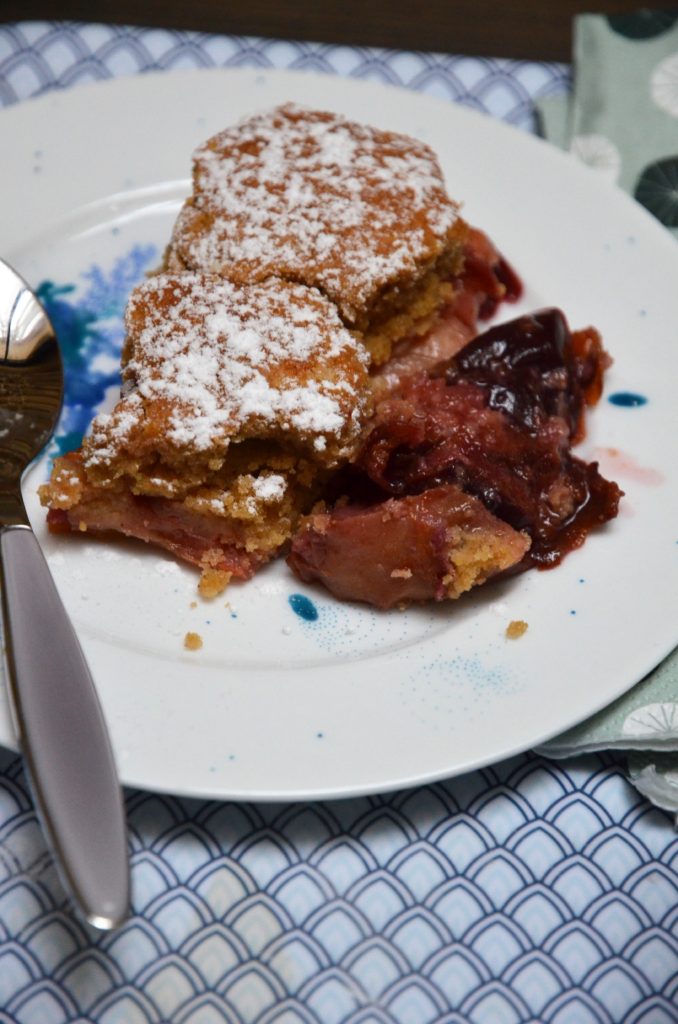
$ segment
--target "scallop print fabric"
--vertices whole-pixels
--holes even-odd
[[[607,176],[632,195],[678,238],[678,10],[644,10],[624,15],[583,15],[575,20],[574,87],[571,97],[555,96],[538,103],[544,133],[548,139],[568,149],[581,160]]]

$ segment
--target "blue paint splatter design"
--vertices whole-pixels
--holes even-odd
[[[427,664],[415,668],[411,675],[398,684],[398,696],[411,711],[414,717],[436,731],[446,731],[458,718],[460,711],[471,716],[480,723],[483,710],[495,694],[517,693],[523,688],[523,681],[505,652],[505,646],[501,644],[501,655],[488,649],[487,657],[457,655],[451,658],[437,657]]]
[[[288,599],[290,606],[297,616],[308,622],[316,621],[319,616],[318,610],[312,601],[304,595],[300,594],[291,594]]]
[[[136,245],[124,256],[117,260],[108,273],[96,264],[81,275],[87,286],[83,294],[76,284],[58,284],[52,281],[43,281],[36,290],[53,324],[59,340],[64,366],[65,384],[64,407],[51,454],[57,456],[78,447],[86,430],[102,403],[109,387],[118,387],[120,382],[119,363],[124,334],[123,319],[124,309],[130,292],[157,258],[157,248],[149,245]]]
[[[646,404],[648,400],[645,396],[631,392],[617,392],[609,396],[609,402],[614,405],[628,408],[641,406]]]

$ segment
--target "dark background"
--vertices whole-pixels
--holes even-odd
[[[571,58],[571,30],[573,15],[592,10],[608,13],[627,13],[643,7],[642,0],[602,0],[601,4],[562,0],[381,0],[191,0],[7,0],[0,0],[0,20],[6,22],[32,20],[70,20],[198,30],[214,33],[259,36],[462,54],[567,61]],[[670,4],[657,3],[645,6],[668,8]]]

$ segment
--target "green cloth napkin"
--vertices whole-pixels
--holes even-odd
[[[628,775],[636,787],[657,806],[678,815],[678,649],[656,669],[629,692],[600,712],[540,747],[539,752],[554,758],[563,758],[600,750],[618,750],[629,752]]]
[[[567,150],[631,194],[678,237],[678,10],[642,10],[634,14],[610,16],[587,14],[575,19],[573,92],[569,95],[548,97],[537,102],[537,114],[544,138]],[[678,815],[678,649],[635,688],[600,713],[539,748],[541,753],[558,758],[598,750],[627,751],[629,780],[654,804]]]
[[[611,16],[583,15],[575,19],[574,46],[574,85],[572,95],[548,97],[537,102],[537,114],[545,137],[608,177],[632,195],[678,237],[678,11],[643,11],[636,14]]]

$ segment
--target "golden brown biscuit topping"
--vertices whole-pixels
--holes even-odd
[[[433,266],[447,251],[459,222],[457,207],[448,197],[439,163],[427,145],[406,136],[353,123],[338,115],[286,105],[250,118],[208,140],[194,154],[194,193],[177,219],[167,266],[181,265],[225,275],[235,281],[252,281],[274,276],[315,286],[335,302],[345,322],[356,325],[382,294],[406,286]]]
[[[333,305],[315,290],[299,285],[273,280],[245,287],[202,273],[189,273],[152,277],[133,292],[127,310],[123,397],[110,415],[99,415],[84,446],[84,465],[102,470],[120,460],[137,459],[140,465],[150,457],[172,465],[185,458],[207,460],[212,468],[232,443],[259,437],[306,450],[310,459],[328,467],[351,453],[362,423],[367,387],[366,356],[362,347],[342,324]],[[260,481],[265,497],[278,497],[271,492],[285,481],[270,477]]]

